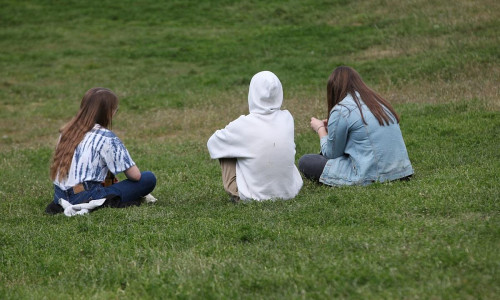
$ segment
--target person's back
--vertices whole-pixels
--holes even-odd
[[[74,152],[71,165],[68,172],[68,176],[64,178],[56,178],[53,183],[64,190],[72,187],[82,182],[90,181],[103,182],[109,170],[114,174],[121,170],[125,170],[135,165],[128,152],[116,135],[108,129],[96,124],[90,131],[86,133],[82,141],[77,146]],[[112,152],[112,155],[117,159],[106,161],[104,158],[108,152]]]
[[[118,108],[118,97],[109,89],[97,87],[88,90],[81,101],[80,108],[76,116],[61,129],[59,139],[50,169],[50,177],[53,182],[54,190],[53,201],[46,207],[46,212],[50,214],[60,213],[64,211],[66,215],[72,215],[81,208],[73,210],[72,206],[98,199],[103,200],[109,197],[114,198],[116,206],[124,207],[131,205],[138,205],[147,194],[150,199],[156,199],[149,194],[156,186],[156,176],[150,171],[141,172],[120,139],[109,129],[112,119]],[[126,175],[126,179],[116,183],[113,179],[115,175],[122,172]],[[103,201],[98,205],[103,205]]]
[[[355,70],[346,66],[339,66],[331,74],[327,83],[327,119],[322,120],[312,117],[310,124],[311,128],[317,133],[320,140],[321,154],[304,154],[299,161],[299,168],[306,178],[332,186],[353,185],[366,185],[376,181],[381,182],[399,179],[407,179],[413,175],[413,171],[399,125],[399,117],[390,103],[365,84]]]
[[[243,117],[243,121],[248,127],[244,125],[246,129],[241,132],[245,140],[249,141],[248,146],[250,155],[246,156],[239,156],[237,160],[237,176],[242,180],[238,180],[238,188],[245,198],[258,199],[262,199],[281,198],[286,199],[293,198],[298,190],[289,188],[291,184],[295,184],[300,176],[295,165],[294,122],[291,114],[287,111],[280,110],[271,114],[263,115],[253,114]]]
[[[223,180],[226,191],[233,197],[244,199],[264,200],[269,199],[289,199],[295,197],[302,186],[302,179],[295,165],[294,120],[290,113],[285,110],[280,110],[283,98],[282,88],[278,78],[272,72],[264,71],[255,75],[250,84],[248,99],[250,114],[240,117],[227,125],[224,129],[217,130],[206,143],[212,159],[220,159],[223,172]],[[224,176],[228,159],[232,160],[229,165],[235,163],[235,170],[228,173],[233,175]]]
[[[375,181],[383,182],[388,180],[392,180],[406,176],[408,172],[412,173],[411,166],[399,125],[394,118],[389,124],[381,126],[376,118],[360,98],[361,108],[363,112],[364,123],[357,105],[349,94],[345,99],[341,101],[335,109],[338,109],[346,119],[348,126],[348,136],[344,153],[349,156],[352,161],[354,174],[351,179],[353,183],[365,185]]]

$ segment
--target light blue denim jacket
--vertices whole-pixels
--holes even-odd
[[[412,175],[413,171],[399,125],[396,120],[388,125],[382,126],[357,94],[361,104],[364,118],[367,124],[363,123],[360,112],[352,96],[348,94],[345,98],[332,109],[328,123],[328,135],[321,138],[320,142],[322,154],[328,159],[327,163],[320,178],[320,182],[329,185],[337,186],[342,185],[367,185],[373,182],[379,182],[390,181]],[[393,115],[387,110],[390,116]]]

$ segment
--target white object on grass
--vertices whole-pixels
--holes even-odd
[[[103,205],[106,200],[106,198],[99,199],[95,200],[92,200],[87,203],[84,203],[73,205],[69,202],[66,200],[62,198],[59,199],[59,204],[63,207],[64,211],[64,214],[69,217],[77,215],[83,215],[88,213],[92,210],[98,207]]]
[[[151,194],[147,194],[149,195],[144,196],[143,199],[145,202],[146,203],[153,203],[157,202],[157,199]]]

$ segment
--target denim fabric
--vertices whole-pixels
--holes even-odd
[[[131,201],[136,200],[151,193],[154,189],[156,185],[156,177],[152,172],[146,171],[141,173],[141,179],[138,181],[124,180],[114,184],[106,188],[108,194],[113,194],[117,195],[121,197],[121,202],[127,202]]]
[[[103,187],[101,182],[91,182],[89,181],[84,183],[85,190],[75,195],[71,189],[65,190],[60,189],[57,185],[54,184],[54,195],[53,199],[56,204],[58,204],[58,199],[62,198],[68,201],[72,204],[77,204],[89,202],[91,200],[99,199],[104,198],[107,194],[104,187]]]
[[[363,116],[367,124],[364,124],[359,109],[350,94],[332,109],[328,123],[328,135],[321,138],[321,152],[328,159],[319,181],[329,185],[366,185],[376,181],[381,182],[399,179],[413,174],[413,169],[411,165],[399,125],[396,120],[388,125],[380,126],[378,121],[365,104],[361,100]]]
[[[53,202],[58,203],[58,198],[63,198],[73,204],[85,203],[91,200],[100,199],[112,194],[120,196],[122,202],[126,202],[136,200],[150,193],[154,190],[156,183],[156,177],[152,172],[146,171],[141,173],[141,179],[138,181],[124,180],[112,185],[108,187],[103,187],[101,182],[84,182],[85,190],[75,195],[71,190],[62,190],[56,185],[54,185],[54,193]]]

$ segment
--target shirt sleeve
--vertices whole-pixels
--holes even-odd
[[[231,122],[223,129],[218,130],[208,139],[207,146],[208,150],[212,159],[227,158],[243,158],[252,157],[252,151],[248,144],[251,144],[252,140],[249,136],[248,132],[252,130],[259,130],[252,127],[245,116],[241,116],[241,117]]]
[[[231,142],[230,138],[226,129],[222,129],[216,131],[209,139],[207,143],[207,147],[209,151],[211,158],[214,159],[226,157],[232,157],[231,150]]]
[[[333,159],[344,155],[348,134],[348,123],[346,117],[342,113],[342,107],[341,106],[334,108],[329,118],[328,125],[328,135],[321,138],[320,142],[322,154],[329,159]]]
[[[135,165],[135,163],[132,159],[128,151],[123,144],[119,138],[115,136],[109,139],[106,146],[103,150],[103,157],[108,168],[111,173],[115,174],[115,175],[124,171]]]

